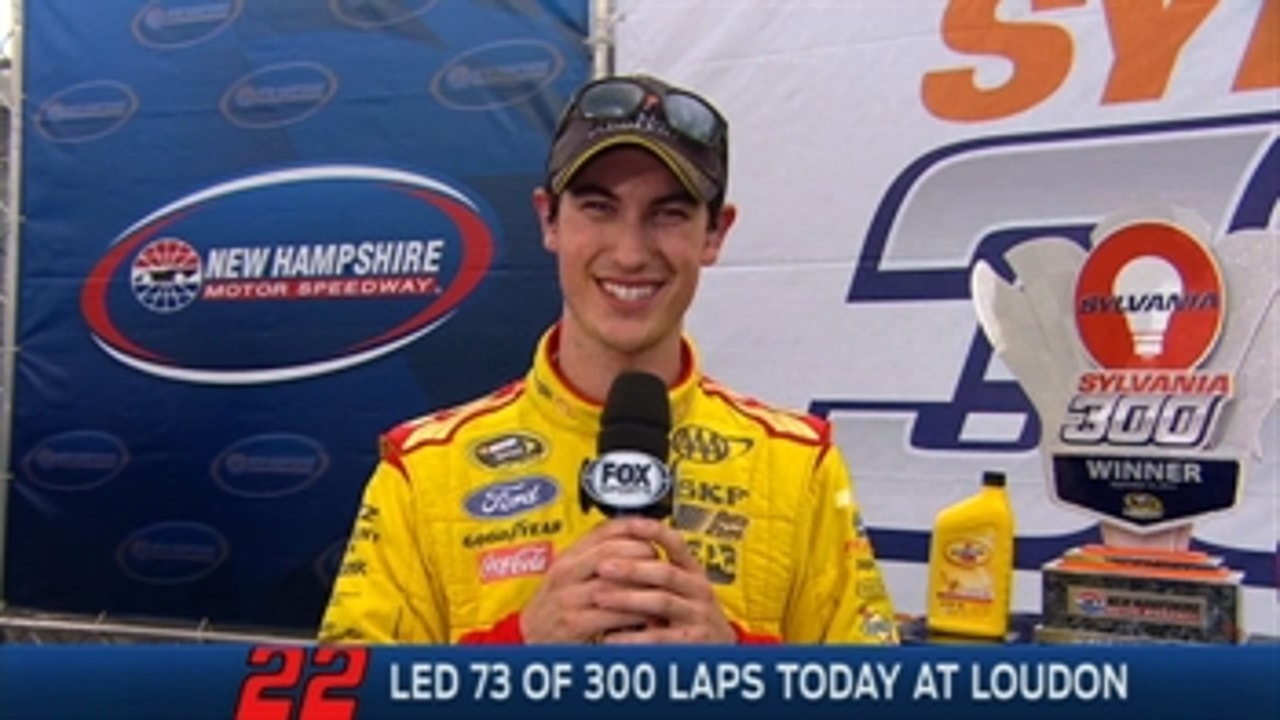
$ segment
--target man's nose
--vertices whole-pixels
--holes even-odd
[[[613,248],[613,260],[622,270],[641,269],[648,261],[651,251],[649,240],[646,230],[641,223],[631,222],[621,224],[614,239]]]

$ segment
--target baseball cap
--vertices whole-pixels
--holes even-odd
[[[562,192],[576,173],[603,150],[622,145],[640,145],[662,160],[699,202],[709,202],[722,198],[727,184],[727,122],[715,107],[702,96],[648,75],[623,75],[598,79],[583,86],[569,103],[558,125],[548,158],[546,186],[553,194]]]

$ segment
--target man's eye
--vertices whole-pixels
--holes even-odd
[[[605,213],[610,211],[612,207],[611,204],[603,200],[586,200],[581,203],[581,208],[585,211],[596,213]]]
[[[689,219],[690,213],[686,208],[679,206],[670,206],[657,209],[656,214],[658,218],[669,221],[679,221]]]

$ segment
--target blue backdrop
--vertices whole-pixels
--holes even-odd
[[[481,393],[524,372],[537,336],[559,311],[553,264],[541,247],[531,200],[555,120],[570,91],[588,77],[587,0],[531,3],[497,0],[41,0],[25,7],[21,265],[6,571],[6,601],[15,606],[56,611],[148,615],[248,625],[311,627],[317,623],[363,483],[376,462],[376,435],[397,422]]]

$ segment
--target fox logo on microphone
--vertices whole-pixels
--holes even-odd
[[[585,510],[594,505],[609,517],[625,514],[664,517],[670,513],[673,485],[670,471],[663,463],[643,452],[619,450],[606,453],[596,460],[584,463],[581,474],[582,502]]]

